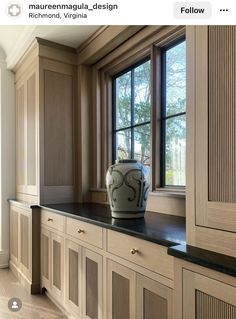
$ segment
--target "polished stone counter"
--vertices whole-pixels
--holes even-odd
[[[173,256],[199,265],[208,268],[227,274],[236,277],[236,258],[221,254],[203,249],[187,245],[180,245],[168,248],[168,254]]]
[[[108,205],[98,204],[90,204],[69,203],[65,204],[58,204],[42,205],[41,207],[59,214],[62,214],[69,217],[77,219],[100,226],[127,234],[168,247],[170,247],[179,244],[185,244],[186,239],[185,218],[176,216],[170,215],[147,211],[144,218],[129,220],[112,218],[110,208]]]

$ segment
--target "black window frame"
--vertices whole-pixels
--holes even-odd
[[[180,44],[181,43],[186,41],[186,37],[182,35],[182,37],[161,48],[161,107],[160,128],[161,132],[160,136],[161,136],[160,142],[161,140],[161,145],[160,150],[161,148],[160,157],[160,187],[165,188],[170,188],[185,189],[186,185],[166,185],[166,163],[165,158],[166,136],[166,121],[167,119],[177,117],[182,115],[186,115],[186,111],[167,116],[166,115],[166,52],[170,49]]]
[[[134,70],[139,66],[147,62],[149,60],[151,64],[151,59],[150,55],[142,59],[137,62],[138,63],[133,64],[127,68],[118,73],[113,76],[112,77],[112,163],[115,163],[116,159],[116,150],[117,152],[116,143],[116,136],[117,132],[122,131],[129,129],[131,130],[131,157],[133,160],[134,156],[134,130],[136,127],[143,126],[149,124],[151,125],[151,103],[150,106],[150,121],[134,124]],[[116,127],[116,79],[129,71],[131,71],[131,124],[130,126],[118,129]],[[150,73],[150,82],[151,80],[151,71]],[[150,133],[150,137],[151,139],[151,135]]]

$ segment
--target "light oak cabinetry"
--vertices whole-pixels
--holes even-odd
[[[79,220],[54,213],[45,209],[41,209],[41,283],[51,298],[65,308],[66,312],[76,318],[89,319],[138,319],[151,319],[154,312],[158,312],[161,319],[172,319],[173,257],[167,255],[166,248],[159,245],[113,231]],[[158,266],[154,267],[155,261],[159,262]],[[151,253],[155,255],[151,261]]]
[[[76,54],[73,49],[61,46],[54,47],[51,43],[37,39],[32,45],[15,68],[16,90],[16,120],[17,176],[17,199],[31,204],[48,203],[52,203],[59,200],[64,202],[73,201],[75,190],[75,162],[74,158],[75,154],[74,146],[75,140],[75,128],[74,121],[75,117],[76,89],[77,80],[76,69]]]
[[[175,300],[175,309],[176,319],[236,319],[236,278],[186,262],[180,261],[176,261],[176,287],[174,296]]]
[[[234,71],[236,66],[235,56],[236,52],[236,26],[188,26],[187,31],[188,86],[187,135],[188,142],[187,163],[187,196],[186,200],[187,234],[187,240],[188,244],[236,257],[236,191],[236,181],[235,166],[236,150],[235,135],[236,137],[235,106],[236,96],[235,91],[236,75]]]
[[[38,208],[33,208],[20,206],[12,202],[10,205],[10,268],[19,279],[29,292],[34,293],[39,292],[40,288],[40,269],[39,265],[40,233],[38,226],[40,222],[40,214]]]

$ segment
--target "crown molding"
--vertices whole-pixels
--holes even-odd
[[[22,56],[33,41],[36,36],[36,27],[38,26],[29,25],[24,28],[23,32],[22,32],[12,48],[10,53],[6,58],[7,68],[13,70],[16,65]]]

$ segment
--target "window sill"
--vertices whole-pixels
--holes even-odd
[[[157,189],[149,193],[149,195],[156,196],[160,196],[171,197],[185,199],[186,195],[185,189],[181,189],[163,188],[157,188]]]

